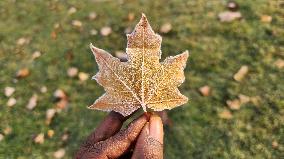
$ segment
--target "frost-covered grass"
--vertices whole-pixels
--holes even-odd
[[[266,0],[252,1],[238,0],[243,19],[229,23],[220,23],[217,18],[217,14],[225,10],[225,1],[212,0],[184,1],[179,0],[169,1],[130,1],[90,0],[82,1],[52,0],[48,1],[40,0],[1,0],[0,5],[0,122],[0,133],[4,134],[6,127],[12,128],[12,132],[4,137],[0,144],[0,158],[53,158],[53,153],[60,148],[66,148],[65,158],[70,158],[81,142],[96,126],[107,113],[87,110],[86,106],[90,104],[103,93],[102,87],[98,86],[95,81],[89,80],[82,82],[75,78],[68,77],[66,72],[69,67],[76,67],[81,71],[93,75],[97,70],[97,66],[89,48],[89,43],[93,42],[96,46],[107,50],[113,53],[118,50],[124,50],[126,45],[125,28],[134,26],[140,18],[141,11],[146,14],[155,31],[159,31],[159,26],[167,22],[171,23],[173,28],[169,34],[163,34],[162,57],[178,54],[187,49],[191,52],[186,71],[186,81],[180,88],[190,99],[188,104],[170,111],[169,115],[173,122],[173,127],[165,127],[165,158],[280,158],[284,156],[284,74],[283,69],[277,68],[274,63],[278,59],[284,59],[284,7],[280,1]],[[59,88],[65,90],[69,96],[70,104],[68,108],[57,114],[50,125],[45,125],[45,114],[47,109],[54,107],[53,92]],[[227,100],[236,99],[240,94],[259,98],[258,104],[250,102],[244,105],[238,110],[230,110],[226,104]],[[17,99],[17,104],[12,107],[5,106],[8,99],[3,93],[6,86],[16,87],[16,91],[12,96]],[[56,132],[52,138],[46,137],[43,144],[34,144],[33,136],[40,133],[46,133],[50,128]],[[240,82],[233,81],[233,76],[243,64],[249,67],[248,75]],[[39,97],[38,106],[32,111],[28,111],[25,107],[29,99],[36,92]],[[105,26],[110,26],[113,31],[109,36],[91,35],[90,30],[94,29],[98,31]],[[32,73],[28,77],[15,81],[15,74],[20,68],[28,67]],[[212,96],[204,97],[198,92],[198,88],[204,85],[209,85],[212,89]],[[228,108],[232,113],[233,119],[222,119],[217,115]],[[273,18],[271,23],[264,23],[259,20],[262,15],[269,15]],[[17,40],[23,37],[30,40],[29,44],[17,45]],[[42,56],[33,61],[31,57],[34,51],[42,51]],[[92,21],[88,19],[89,12],[97,12],[97,18]],[[82,28],[72,26],[72,20],[78,20],[82,22]],[[128,21],[127,17],[130,12],[135,14],[134,21]],[[62,141],[61,136],[68,131],[69,137],[67,141]],[[78,11],[70,15],[67,11],[74,6]],[[47,93],[40,93],[41,86],[47,86]],[[54,30],[58,33],[56,38],[51,34]],[[58,23],[60,28],[55,29]]]

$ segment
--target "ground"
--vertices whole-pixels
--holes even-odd
[[[124,51],[126,46],[125,29],[134,27],[140,18],[142,12],[146,14],[154,30],[158,32],[160,27],[167,22],[173,26],[169,33],[163,33],[162,60],[166,57],[178,54],[185,50],[189,50],[190,56],[185,71],[186,81],[180,86],[180,90],[190,99],[188,103],[168,112],[174,125],[165,127],[165,158],[280,158],[284,156],[284,72],[283,67],[279,66],[284,57],[284,8],[284,4],[279,0],[263,0],[255,1],[237,0],[242,18],[228,23],[218,21],[218,14],[227,10],[225,1],[212,0],[184,1],[180,0],[168,1],[133,1],[121,0],[117,1],[103,0],[70,1],[62,0],[38,1],[34,0],[30,1],[2,0],[0,4],[0,104],[0,133],[3,138],[0,142],[0,158],[54,158],[54,152],[62,148],[66,151],[64,158],[71,158],[82,141],[97,125],[106,113],[85,108],[93,102],[105,91],[94,81],[89,78],[85,81],[76,77],[72,78],[67,75],[68,68],[75,67],[81,72],[94,75],[98,69],[93,56],[89,48],[91,42],[96,46],[113,53],[119,50]],[[56,89],[65,90],[70,104],[60,112],[55,115],[50,124],[46,124],[46,111],[57,106],[52,95]],[[227,105],[228,100],[239,100],[240,93],[252,99],[235,109]],[[240,82],[233,79],[234,75],[243,65],[248,66],[248,72]],[[38,94],[38,102],[34,110],[27,110],[26,105],[33,94]],[[29,76],[19,79],[15,77],[17,71],[26,67],[30,72]],[[212,89],[210,96],[203,96],[198,89],[206,85]],[[100,29],[106,26],[112,27],[111,35],[105,36],[100,35]],[[4,96],[4,89],[8,86],[17,89],[10,97]],[[35,143],[34,138],[41,133],[45,135],[43,144]],[[17,102],[13,107],[6,106],[9,98],[15,98]],[[41,51],[41,56],[33,60],[32,56],[35,51]],[[91,12],[95,12],[97,16],[93,21],[88,17]],[[54,136],[48,137],[47,130],[54,130]],[[47,89],[46,93],[40,92],[44,85]],[[99,31],[96,35],[94,30]]]

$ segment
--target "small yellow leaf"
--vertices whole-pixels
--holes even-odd
[[[34,138],[34,142],[38,144],[43,144],[44,142],[44,135],[45,134],[41,133],[39,134]]]
[[[207,85],[203,86],[199,88],[200,93],[204,96],[209,96],[211,91],[211,88]]]
[[[220,114],[219,112],[219,117],[223,119],[231,119],[233,117],[232,113],[228,110],[223,110]]]
[[[234,76],[234,79],[239,82],[242,81],[242,80],[246,75],[247,74],[249,69],[248,70],[248,66],[244,65],[245,66],[241,66],[241,67],[238,71]]]

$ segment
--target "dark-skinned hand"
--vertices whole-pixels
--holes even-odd
[[[110,112],[108,115],[95,130],[87,139],[81,146],[79,150],[75,155],[75,159],[113,159],[117,158],[146,159],[163,159],[163,126],[161,118],[155,114],[145,113],[136,119],[131,122],[125,129],[120,130],[123,124],[129,117],[124,117],[118,113],[114,112]]]

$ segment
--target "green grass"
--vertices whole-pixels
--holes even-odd
[[[163,35],[162,58],[180,53],[186,49],[190,50],[190,58],[185,71],[186,81],[179,89],[191,100],[185,105],[168,112],[175,125],[165,128],[165,158],[273,158],[278,159],[284,156],[284,71],[274,66],[274,62],[278,59],[284,59],[284,9],[279,0],[262,0],[256,1],[238,0],[243,19],[230,23],[222,23],[218,21],[217,14],[225,10],[225,1],[208,0],[188,1],[175,0],[170,2],[160,1],[130,1],[90,0],[82,1],[52,0],[48,1],[38,0],[1,0],[0,5],[0,122],[0,134],[7,126],[12,128],[11,134],[5,136],[0,143],[0,158],[53,158],[53,152],[63,147],[68,151],[64,158],[71,158],[83,139],[94,129],[106,113],[98,111],[91,111],[85,108],[103,93],[103,89],[95,81],[89,80],[83,83],[76,79],[67,76],[66,71],[71,66],[77,67],[81,71],[94,75],[97,70],[97,66],[89,48],[89,43],[92,42],[98,47],[113,53],[117,50],[124,50],[126,46],[126,37],[124,31],[126,27],[134,27],[140,18],[142,11],[146,14],[154,30],[158,32],[159,26],[168,21],[174,26],[170,33]],[[45,124],[45,113],[47,109],[54,107],[52,95],[57,88],[65,89],[70,99],[70,105],[67,109],[56,115],[50,126]],[[222,110],[227,109],[226,100],[235,99],[240,93],[249,96],[259,96],[261,100],[257,106],[252,103],[245,104],[240,110],[232,111],[233,118],[229,120],[221,119],[218,115]],[[5,106],[8,99],[2,92],[6,86],[14,86],[17,90],[13,95],[17,100],[17,104],[12,108]],[[50,129],[56,130],[53,138],[46,138],[44,143],[40,145],[33,142],[32,137],[36,134],[45,133]],[[249,66],[249,73],[242,82],[233,81],[233,76],[243,64]],[[111,36],[103,37],[99,34],[94,36],[89,33],[91,29],[99,29],[104,26],[111,26],[113,30]],[[33,111],[29,111],[25,107],[29,99],[36,92],[39,96],[39,103]],[[31,75],[26,78],[15,81],[15,74],[19,69],[25,67],[30,69]],[[212,89],[212,96],[204,97],[199,94],[198,88],[204,85],[209,85]],[[30,38],[30,43],[22,46],[17,45],[17,39],[23,37]],[[259,20],[263,14],[271,15],[273,19],[271,23],[264,23]],[[84,24],[80,30],[71,26],[72,20],[79,20]],[[51,39],[51,33],[57,23],[61,26],[55,39]],[[43,55],[34,61],[31,60],[32,53],[37,50],[41,51]],[[90,21],[87,17],[93,10],[99,15],[94,21]],[[127,21],[127,15],[131,12],[135,14],[135,20],[131,22]],[[77,8],[77,12],[71,15],[67,15],[68,9],[73,6]],[[61,136],[68,131],[70,135],[68,141],[62,141]],[[49,89],[46,94],[40,93],[41,86],[45,86]],[[273,148],[272,141],[278,141],[278,147]],[[74,58],[66,59],[71,53]]]

